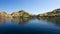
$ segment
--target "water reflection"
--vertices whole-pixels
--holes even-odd
[[[56,27],[54,24],[56,24],[57,25],[60,24],[60,20],[59,19],[60,19],[60,17],[56,17],[56,18],[54,17],[54,18],[46,18],[44,17],[44,18],[38,18],[37,20],[36,18],[13,18],[11,19],[10,18],[8,19],[8,18],[0,18],[0,23],[3,23],[4,24],[4,23],[9,23],[1,27],[1,26],[0,27],[1,29],[0,30],[1,32],[4,33],[4,32],[14,32],[14,33],[19,32],[20,33],[20,32],[23,32],[24,33],[24,32],[34,32],[35,33],[35,32],[43,33],[46,34],[47,32],[51,34],[50,32],[55,33],[56,32],[56,33],[60,33],[60,27]],[[25,26],[21,26],[21,24]],[[11,21],[8,21],[8,20],[11,20]],[[11,22],[10,24],[9,22]],[[50,23],[52,23],[51,25]],[[26,25],[24,25],[25,23]],[[45,22],[42,21],[45,21]],[[26,24],[29,23],[29,24]],[[43,20],[41,21],[41,20]],[[46,22],[46,23],[45,23]]]
[[[2,23],[3,24],[11,22],[11,23],[16,24],[25,24],[29,22],[27,21],[30,21],[34,19],[35,18],[11,18],[13,19],[9,18],[0,18],[0,25]],[[11,20],[11,21],[10,22],[10,20]]]
[[[6,18],[0,18],[0,24],[4,24],[8,22],[7,21],[10,19]]]
[[[29,22],[27,21],[30,21],[34,18],[12,18],[12,21],[15,25],[15,23],[18,24],[25,24]]]
[[[50,17],[46,18],[47,17],[43,18],[37,18],[40,20],[45,21],[49,23],[49,22],[55,24],[56,25],[60,25],[60,17],[54,17],[48,18]]]
[[[11,18],[13,19],[9,18],[0,18],[0,24],[1,24],[9,23],[9,20],[11,20],[11,23],[16,24],[25,24],[32,20],[36,19],[34,18]],[[48,16],[48,18],[44,17],[45,18],[38,18],[38,20],[42,21],[40,20],[47,22],[48,23],[52,23],[58,25],[60,25],[60,17],[53,17],[49,18]]]

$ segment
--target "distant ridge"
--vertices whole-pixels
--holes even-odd
[[[12,15],[11,13],[12,17],[30,17],[35,15],[31,14],[30,14],[23,10],[20,10],[20,11],[12,13]]]
[[[39,16],[60,16],[60,8],[54,10],[53,11],[42,14],[39,14]]]
[[[10,18],[11,18],[11,15],[10,15],[5,12],[0,12],[0,18],[7,18],[5,17]]]
[[[60,16],[60,8],[54,10],[53,11],[42,14],[34,15],[35,14],[30,14],[23,10],[21,10],[17,12],[13,12],[12,14],[8,14],[5,12],[0,12],[0,17],[30,17],[41,16]]]

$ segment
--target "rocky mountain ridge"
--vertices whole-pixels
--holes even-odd
[[[38,17],[43,16],[60,16],[60,8],[54,10],[53,11],[42,14],[34,15],[35,14],[30,14],[23,10],[21,10],[17,12],[13,12],[12,14],[8,14],[5,12],[0,12],[0,18],[4,18],[2,17],[8,18],[15,17],[13,18],[17,17],[21,17],[19,18],[24,17],[35,17],[40,16]]]
[[[39,16],[60,16],[60,8],[54,10],[53,11],[42,14],[39,14]]]

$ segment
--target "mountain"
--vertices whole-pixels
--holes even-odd
[[[42,14],[37,15],[40,16],[60,16],[60,8],[54,10],[53,11]]]
[[[30,14],[23,10],[20,10],[20,11],[12,13],[12,15],[11,13],[12,17],[33,17],[35,15],[31,14]]]
[[[0,12],[0,18],[10,18],[12,16],[10,15],[5,12]]]

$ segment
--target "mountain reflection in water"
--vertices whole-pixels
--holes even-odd
[[[32,18],[12,18],[12,22],[18,24],[25,24],[29,21],[33,19]]]
[[[55,17],[53,18],[0,18],[0,24],[1,24],[2,22],[3,26],[0,25],[0,29],[0,33],[6,33],[7,32],[9,34],[9,33],[13,33],[15,34],[18,33],[16,34],[20,33],[27,34],[25,33],[32,34],[30,33],[41,34],[56,34],[54,33],[58,34],[59,33],[60,34],[60,17]],[[4,24],[5,24],[5,25],[4,26]],[[59,26],[59,27],[58,28],[58,26]]]
[[[56,24],[54,25],[60,26],[60,17],[54,17],[48,18],[50,17],[44,18],[46,17],[42,18],[38,18],[38,20],[41,20],[46,22]]]
[[[10,19],[7,18],[0,18],[0,24],[4,24]]]
[[[29,21],[33,19],[31,18],[11,18],[13,19],[9,18],[0,18],[0,24],[3,23],[1,24],[7,23],[7,21],[11,20],[12,23],[20,24],[24,24]]]

